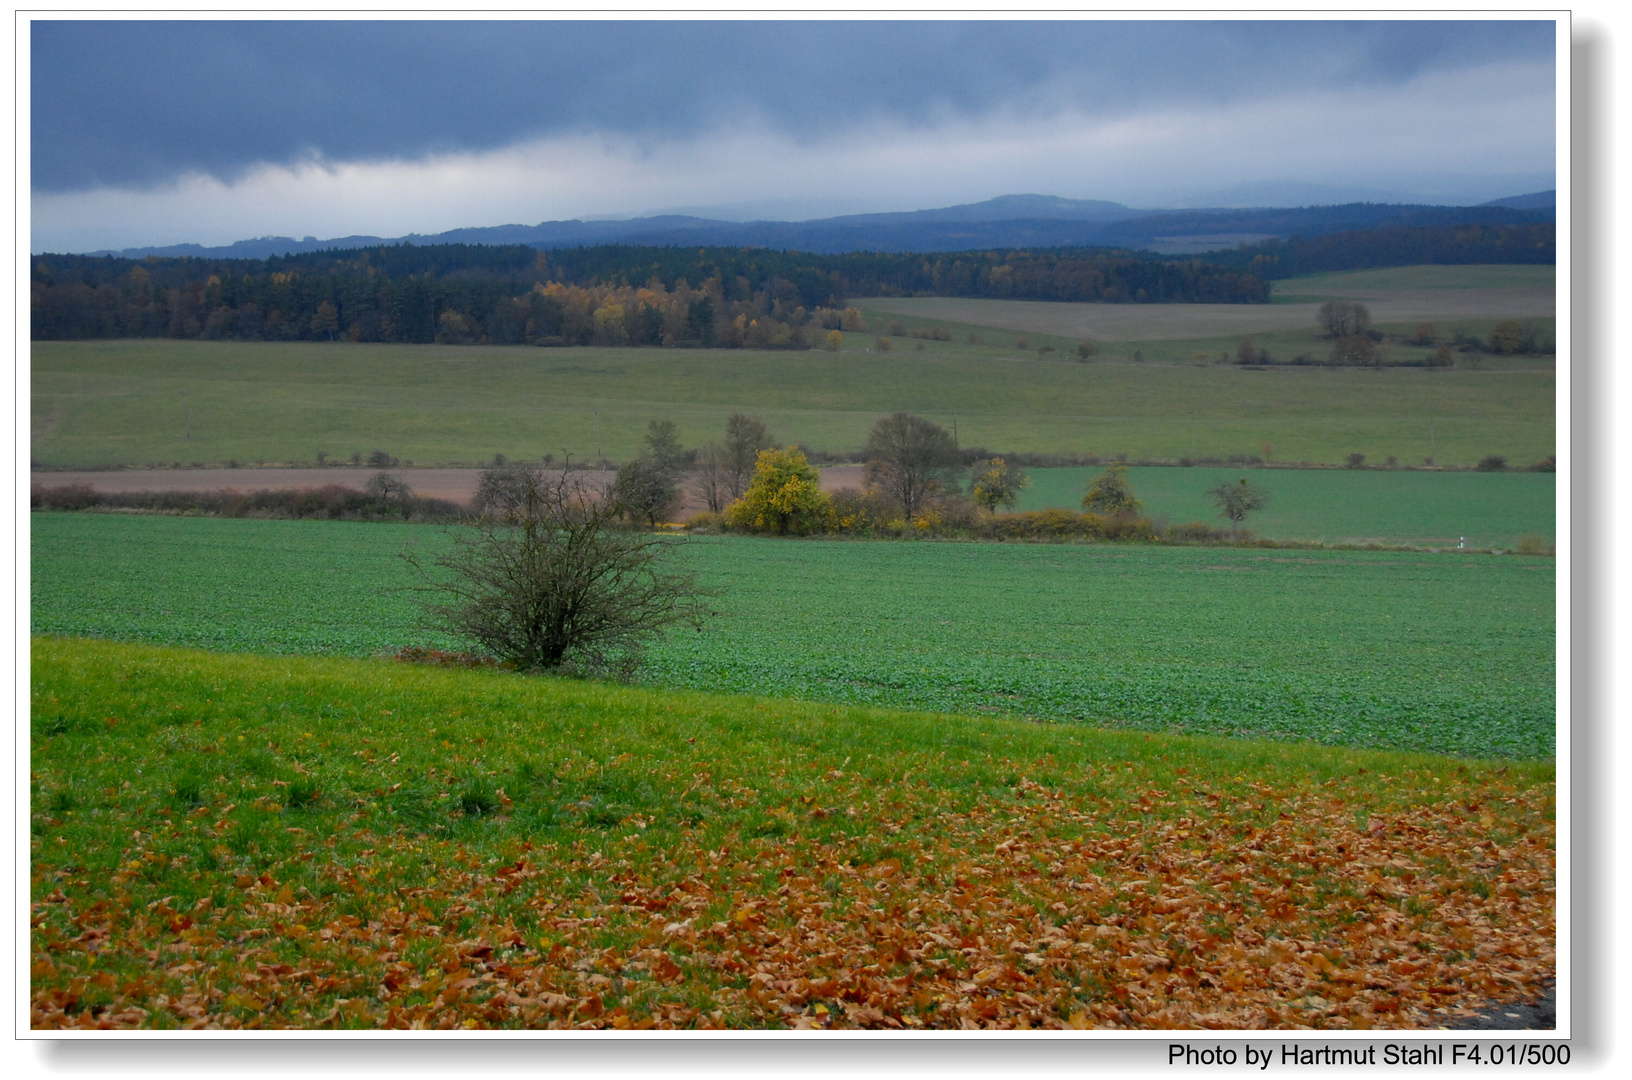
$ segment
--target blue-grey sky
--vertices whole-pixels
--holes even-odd
[[[29,36],[33,250],[76,250],[183,241],[218,243],[260,235],[396,235],[466,226],[687,210],[725,216],[808,217],[847,212],[925,208],[1027,191],[1145,206],[1259,202],[1300,192],[1472,202],[1552,185],[1555,101],[1555,24],[1529,21],[383,22],[33,21]]]

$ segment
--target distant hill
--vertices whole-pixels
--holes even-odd
[[[1137,210],[1115,202],[1068,199],[1043,195],[1008,195],[977,203],[920,211],[852,215],[798,222],[772,221],[732,222],[681,214],[612,221],[550,221],[537,224],[461,228],[437,234],[396,237],[352,236],[331,239],[264,237],[219,247],[184,244],[87,253],[95,255],[258,259],[326,250],[354,249],[401,243],[419,246],[444,244],[519,245],[550,249],[606,245],[744,247],[826,254],[857,252],[947,252],[1020,248],[1111,247],[1173,254],[1232,248],[1243,242],[1381,228],[1461,225],[1517,225],[1553,220],[1553,192],[1541,192],[1470,207],[1425,206],[1372,203],[1286,208],[1163,210]]]
[[[1479,205],[1486,207],[1503,207],[1522,210],[1555,212],[1556,208],[1556,190],[1551,190],[1493,200]]]

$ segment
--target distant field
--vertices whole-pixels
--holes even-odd
[[[1007,342],[902,342],[888,354],[873,353],[873,335],[851,334],[845,352],[756,353],[743,351],[122,341],[35,343],[31,355],[31,456],[41,467],[82,467],[147,464],[314,463],[320,451],[337,461],[378,448],[419,465],[481,464],[500,452],[517,459],[629,457],[652,419],[673,419],[688,446],[719,438],[727,415],[741,410],[766,419],[778,439],[833,451],[859,450],[878,417],[903,409],[958,428],[961,444],[1002,450],[1114,454],[1160,459],[1257,454],[1269,442],[1280,459],[1339,463],[1350,452],[1417,463],[1432,452],[1441,463],[1472,463],[1493,452],[1524,465],[1555,452],[1554,376],[1551,370],[1467,370],[1278,368],[1266,371],[1190,364],[1040,361]]]
[[[1246,526],[1264,537],[1342,542],[1386,541],[1455,546],[1459,537],[1466,537],[1469,547],[1513,547],[1519,537],[1532,533],[1552,540],[1556,530],[1554,473],[1407,472],[1403,471],[1174,468],[1130,468],[1129,482],[1150,513],[1177,523],[1197,521],[1226,525],[1205,491],[1219,483],[1246,478],[1270,494],[1269,506],[1252,516]],[[1078,508],[1088,482],[1104,470],[1093,468],[1032,469],[1032,486],[1023,491],[1019,509]]]
[[[1554,267],[1502,266],[1421,266],[1294,278],[1274,283],[1274,294],[1284,299],[1267,305],[1197,304],[1103,304],[951,298],[871,298],[855,301],[863,310],[1076,339],[1091,337],[1104,342],[1149,342],[1240,337],[1279,331],[1309,331],[1315,326],[1318,306],[1326,297],[1365,301],[1377,325],[1397,324],[1409,330],[1422,321],[1483,327],[1502,318],[1551,320],[1557,311]]]
[[[1342,745],[1532,758],[1548,758],[1554,747],[1554,566],[1551,559],[1501,556],[1066,545],[740,540],[688,541],[682,553],[705,582],[723,588],[708,632],[678,631],[651,649],[647,679],[664,686],[1157,730],[1313,740]],[[41,634],[103,637],[231,651],[366,656],[410,644],[455,645],[422,628],[409,574],[396,555],[409,542],[428,550],[447,541],[441,529],[413,526],[38,513],[31,518],[32,630]]]

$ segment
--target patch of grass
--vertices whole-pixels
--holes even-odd
[[[568,453],[577,461],[632,457],[651,419],[672,419],[686,446],[719,439],[727,415],[741,410],[762,417],[780,440],[832,451],[860,450],[875,420],[901,408],[959,428],[961,443],[1007,451],[1098,453],[1160,459],[1252,453],[1267,440],[1287,459],[1336,462],[1356,444],[1411,461],[1430,412],[1443,423],[1436,453],[1442,462],[1473,462],[1492,452],[1526,463],[1555,452],[1554,375],[1547,369],[1470,371],[1277,369],[1258,373],[1190,363],[1193,351],[1232,351],[1246,333],[1282,358],[1313,347],[1314,314],[1274,305],[1246,305],[1244,324],[1185,329],[1171,305],[1071,305],[1036,302],[1032,307],[1068,322],[1055,337],[1036,336],[1033,345],[1056,344],[1055,357],[1073,357],[1085,306],[1093,318],[1135,319],[1148,340],[1107,349],[1095,364],[1046,359],[1014,347],[1015,331],[991,331],[988,344],[968,344],[962,326],[951,342],[927,341],[925,352],[787,352],[153,341],[39,342],[31,347],[32,458],[46,466],[313,461],[320,449],[340,459],[381,446],[413,464],[482,464],[499,451],[518,461]],[[1235,308],[1200,304],[1209,320]],[[1284,327],[1250,321],[1289,313]]]

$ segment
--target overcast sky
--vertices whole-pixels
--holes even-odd
[[[807,218],[840,213],[930,208],[1020,192],[1109,199],[1136,206],[1235,205],[1382,198],[1464,203],[1552,187],[1555,152],[1555,26],[1549,22],[244,22],[34,21],[30,31],[32,250],[76,251],[189,241],[213,245],[264,235],[399,235],[473,226],[680,211],[727,217]]]

